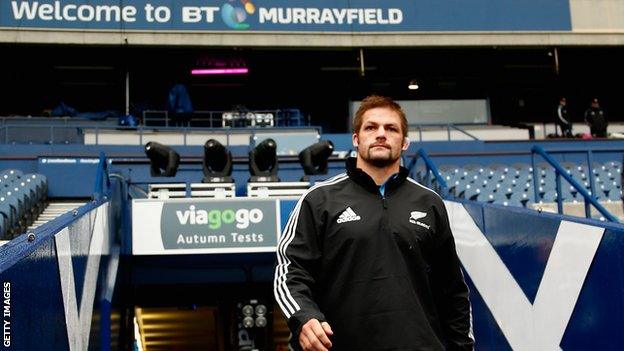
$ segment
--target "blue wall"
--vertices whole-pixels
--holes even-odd
[[[522,31],[529,30],[552,31],[571,31],[570,7],[568,0],[477,0],[466,2],[451,0],[430,1],[426,0],[387,0],[383,2],[371,0],[354,0],[324,1],[299,0],[295,2],[284,0],[256,0],[248,2],[254,7],[244,6],[242,2],[206,1],[189,0],[173,2],[165,0],[144,0],[128,2],[110,1],[99,1],[97,4],[130,8],[124,18],[108,20],[89,17],[89,11],[94,4],[90,0],[58,1],[61,6],[52,13],[41,14],[34,5],[37,1],[5,1],[0,4],[0,27],[25,28],[102,29],[118,31],[122,29],[172,31],[188,30],[251,31],[331,31],[336,32],[403,31]],[[304,15],[303,19],[293,18],[292,8],[312,9],[316,14],[316,20]],[[194,16],[198,20],[184,19],[183,8],[194,7],[197,12],[202,5],[203,9],[200,17]],[[92,5],[78,17],[76,6]],[[55,3],[50,0],[42,0],[40,4]],[[357,9],[347,16],[347,9]],[[277,9],[282,9],[283,13],[278,17]],[[148,4],[152,5],[151,11],[146,8]],[[364,9],[370,9],[365,15]]]

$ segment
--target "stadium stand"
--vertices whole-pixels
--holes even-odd
[[[540,162],[534,168],[530,163],[497,164],[482,165],[478,164],[468,164],[461,166],[446,164],[440,165],[438,173],[445,181],[449,191],[457,198],[509,206],[524,207],[541,211],[545,209],[556,213],[558,197],[566,206],[563,213],[582,216],[584,197],[574,185],[562,180],[558,190],[556,169],[548,163]],[[560,167],[597,201],[602,205],[609,208],[619,218],[623,220],[621,179],[622,171],[622,162],[615,160],[602,163],[595,162],[590,165],[586,163],[563,162]],[[427,173],[434,172],[422,165],[416,172],[417,179],[426,182]],[[604,216],[594,212],[592,217],[605,220]]]
[[[48,222],[84,204],[84,202],[58,200],[50,201],[48,197],[48,182],[46,176],[36,173],[24,173],[16,169],[0,170],[0,240],[5,242]]]

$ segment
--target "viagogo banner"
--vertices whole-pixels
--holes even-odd
[[[139,255],[203,253],[274,252],[277,245],[277,239],[279,232],[279,201],[274,199],[255,200],[251,199],[234,199],[220,200],[198,199],[170,199],[166,200],[134,200],[132,204],[132,220],[133,254]]]
[[[7,0],[0,2],[0,27],[11,29],[45,28],[56,29],[84,29],[120,31],[135,30],[164,31],[259,31],[282,32],[391,32],[448,31],[571,31],[570,0],[479,0],[467,1],[445,0],[217,0]]]

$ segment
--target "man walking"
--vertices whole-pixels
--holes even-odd
[[[314,350],[472,350],[474,342],[472,338],[469,293],[462,274],[444,203],[437,194],[407,177],[408,170],[400,166],[400,155],[408,146],[406,117],[400,106],[387,97],[371,96],[364,99],[354,118],[352,142],[357,149],[357,158],[347,159],[347,172],[315,185],[298,201],[280,238],[274,284],[275,299],[286,317],[293,336],[291,342],[295,349]]]

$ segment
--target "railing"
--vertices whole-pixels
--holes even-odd
[[[419,134],[419,141],[423,141],[423,128],[446,128],[447,134],[447,140],[450,141],[452,140],[451,134],[451,130],[457,131],[469,137],[473,140],[480,140],[475,136],[468,132],[459,126],[451,123],[441,124],[410,124],[408,130],[416,129]]]
[[[436,192],[443,198],[452,198],[453,196],[450,192],[446,182],[442,177],[437,167],[430,158],[424,149],[420,148],[410,161],[407,167],[411,177],[416,179],[415,174],[415,170],[418,160],[422,159],[424,163],[426,168],[426,172],[423,180],[426,186],[436,188]],[[430,174],[434,176],[435,182],[430,178]]]
[[[533,146],[531,149],[531,159],[533,170],[533,174],[534,190],[536,198],[538,198],[537,169],[535,166],[535,154],[538,154],[544,158],[555,170],[556,181],[557,203],[558,213],[563,215],[563,203],[561,187],[561,175],[570,184],[583,196],[585,205],[585,212],[586,218],[591,218],[591,211],[590,204],[594,206],[605,218],[612,222],[619,222],[617,218],[614,216],[600,204],[599,204],[595,198],[593,175],[591,167],[591,151],[587,151],[590,179],[590,183],[591,195],[561,167],[557,161],[553,158],[540,146]]]
[[[225,134],[226,138],[225,145],[230,147],[230,136],[238,134],[249,134],[253,137],[262,132],[294,131],[315,129],[319,134],[322,133],[321,127],[316,126],[300,127],[281,127],[277,128],[271,127],[217,128],[187,127],[149,127],[142,125],[136,127],[101,125],[96,124],[75,126],[67,125],[43,124],[8,124],[0,125],[0,137],[3,144],[18,143],[72,144],[84,144],[84,140],[85,130],[90,130],[94,132],[95,145],[99,145],[100,134],[104,131],[131,131],[139,135],[139,139],[137,145],[144,145],[144,134],[156,131],[161,132],[173,132],[182,133],[183,140],[182,145],[187,146],[187,138],[191,133],[211,132],[218,134]],[[31,131],[32,133],[33,128],[47,129],[48,133],[44,135],[42,134],[37,141],[32,140],[17,142],[11,139],[11,133],[18,133],[22,136],[24,131]],[[66,130],[72,131],[71,138],[65,138],[59,137],[61,131],[65,131],[65,137],[70,133]]]
[[[227,123],[235,122],[243,122],[247,126],[255,126],[254,118],[243,118],[249,115],[253,117],[256,115],[271,115],[271,122],[273,126],[294,126],[296,127],[309,126],[310,122],[309,116],[305,119],[303,114],[297,109],[282,109],[260,110],[237,110],[198,110],[187,114],[188,119],[186,126],[190,127],[194,126],[214,128],[219,127],[228,127]],[[169,112],[165,110],[145,110],[142,114],[142,120],[144,125],[149,126],[163,126],[167,127],[174,124]],[[243,117],[235,120],[223,118],[224,114],[235,114]]]
[[[96,177],[94,186],[93,197],[96,200],[100,200],[104,197],[109,195],[111,186],[109,175],[108,165],[108,161],[104,153],[100,152],[99,161],[96,173]]]

